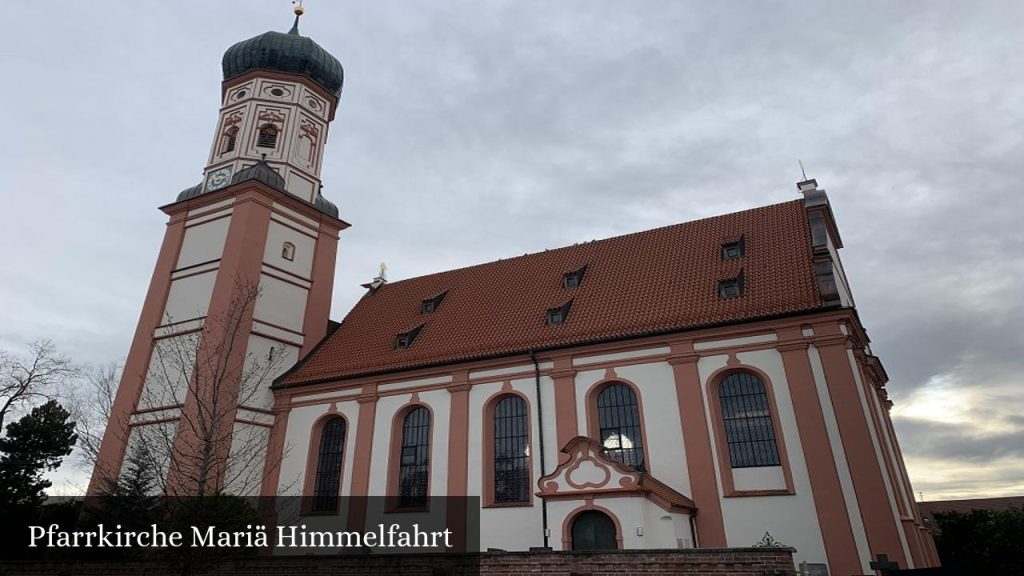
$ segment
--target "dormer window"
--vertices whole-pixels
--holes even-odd
[[[278,135],[278,130],[273,124],[267,124],[260,128],[257,142],[257,146],[261,148],[275,148]]]
[[[586,265],[578,270],[566,273],[563,277],[563,288],[568,289],[576,288],[581,285],[584,274],[586,270]]]
[[[565,323],[573,302],[572,300],[566,301],[566,303],[559,307],[548,309],[546,316],[546,325],[560,325]]]
[[[728,299],[737,298],[743,295],[744,287],[744,281],[742,269],[739,274],[734,278],[724,279],[719,282],[718,293],[720,299]]]
[[[739,259],[744,255],[745,247],[745,237],[743,236],[738,237],[740,238],[728,240],[722,243],[721,248],[721,257],[722,261]]]
[[[447,293],[446,291],[431,298],[423,300],[421,304],[421,314],[430,314],[437,310]]]
[[[424,325],[422,324],[404,333],[399,333],[396,337],[393,348],[396,350],[405,349],[409,348]]]

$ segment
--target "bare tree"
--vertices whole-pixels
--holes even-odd
[[[113,403],[122,374],[122,364],[111,362],[106,364],[85,366],[82,371],[84,378],[76,388],[71,410],[77,427],[78,441],[76,448],[79,452],[78,461],[83,468],[90,470],[95,468],[104,432],[113,407]]]
[[[176,495],[201,496],[222,492],[246,496],[256,494],[265,478],[276,464],[264,467],[269,435],[267,424],[272,423],[270,385],[284,367],[284,346],[278,345],[254,349],[250,345],[249,325],[261,291],[257,284],[237,280],[234,297],[222,313],[208,316],[201,330],[187,331],[158,340],[138,408],[155,424],[144,425],[146,418],[138,419],[128,432],[129,451],[133,443],[144,443],[149,449],[151,464],[165,480],[163,492]],[[167,421],[159,422],[162,413],[175,415]]]
[[[58,352],[52,342],[44,339],[30,344],[28,357],[20,357],[0,349],[0,431],[4,430],[5,418],[17,410],[66,396],[71,382],[78,374],[78,369],[68,358]]]

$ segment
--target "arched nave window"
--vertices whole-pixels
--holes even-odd
[[[760,378],[750,372],[737,372],[727,376],[719,386],[719,397],[725,433],[729,451],[731,466],[735,468],[770,466],[780,466],[779,455],[767,392],[764,384]]]
[[[494,424],[493,432],[494,458],[493,464],[494,476],[494,503],[528,502],[530,498],[529,437],[527,405],[524,399],[515,395],[507,395],[499,400],[494,406],[493,420]]]
[[[424,406],[417,406],[408,412],[403,419],[398,482],[398,508],[418,508],[427,506],[429,475],[430,447],[430,413]]]
[[[340,417],[335,417],[328,420],[322,425],[318,451],[312,508],[314,512],[335,511],[338,507],[338,501],[341,484],[341,475],[346,427],[345,420]]]
[[[640,471],[645,470],[642,430],[637,398],[632,388],[624,384],[614,383],[604,388],[597,396],[597,405],[599,432],[599,439],[606,455]]]

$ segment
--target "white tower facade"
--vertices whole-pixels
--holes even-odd
[[[181,192],[173,203],[161,208],[169,217],[166,233],[121,381],[88,493],[100,493],[124,472],[132,455],[144,451],[157,461],[167,494],[191,495],[225,491],[243,494],[274,493],[274,460],[266,458],[283,440],[270,389],[273,380],[303,357],[326,336],[339,232],[349,225],[339,219],[338,207],[322,197],[320,175],[327,132],[339,99],[343,77],[341,63],[311,40],[298,34],[298,19],[289,33],[268,32],[231,46],[224,55],[221,111],[202,182]]]

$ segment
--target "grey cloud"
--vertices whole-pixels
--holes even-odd
[[[775,2],[767,3],[647,2],[464,2],[310,2],[300,28],[342,59],[347,84],[325,153],[325,191],[352,225],[340,242],[333,317],[344,316],[382,260],[400,278],[796,198],[797,157],[830,193],[846,245],[842,255],[864,321],[890,376],[893,399],[904,402],[936,375],[973,389],[992,387],[1002,396],[981,396],[975,409],[1009,422],[1024,409],[1019,393],[1024,319],[1024,234],[1021,230],[1024,132],[1024,40],[1019,33],[1024,7],[1016,2]],[[0,91],[0,107],[8,113],[1,145],[5,163],[0,290],[0,347],[45,335],[82,360],[101,362],[125,356],[161,239],[164,216],[155,209],[198,180],[209,149],[219,98],[219,57],[231,42],[291,25],[286,3],[226,2],[107,2],[12,5],[6,15],[19,25],[0,39],[0,63],[18,88]],[[901,425],[907,458],[933,454],[925,431]],[[993,446],[965,443],[961,453],[993,454]]]

